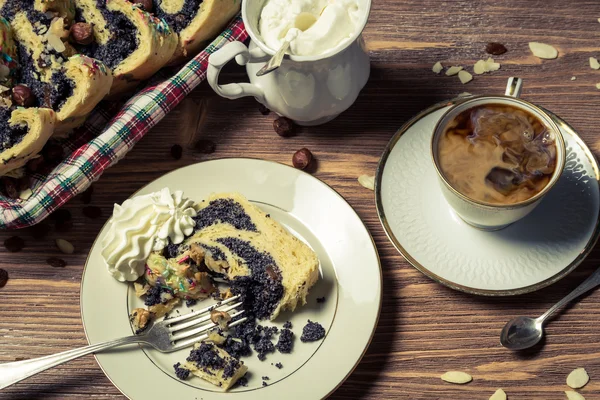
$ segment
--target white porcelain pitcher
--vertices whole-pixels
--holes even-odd
[[[306,56],[286,55],[280,68],[262,77],[257,77],[256,73],[276,51],[266,46],[259,35],[258,22],[265,0],[244,0],[242,4],[242,17],[251,40],[248,49],[242,42],[231,42],[210,56],[207,77],[208,82],[215,92],[225,98],[234,99],[246,96],[251,96],[277,114],[288,117],[300,125],[316,125],[328,122],[350,107],[367,81],[370,73],[370,63],[361,34],[367,22],[371,6],[371,0],[364,0],[366,4],[364,16],[354,36],[345,47],[337,47],[317,56]],[[238,83],[219,85],[218,80],[221,68],[234,58],[239,65],[245,65],[251,83]]]

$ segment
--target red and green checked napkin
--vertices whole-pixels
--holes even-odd
[[[239,15],[209,46],[170,78],[153,82],[129,100],[109,122],[110,117],[114,114],[114,105],[107,104],[98,106],[82,127],[61,144],[69,156],[64,160],[48,175],[33,175],[32,180],[33,195],[26,200],[15,200],[4,197],[0,194],[0,228],[22,228],[34,225],[42,221],[71,198],[87,189],[93,181],[97,180],[105,170],[123,158],[136,143],[189,93],[205,79],[209,55],[231,41],[243,41],[248,37],[242,21]]]

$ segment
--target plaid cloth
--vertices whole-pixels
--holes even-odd
[[[0,195],[0,228],[22,228],[34,225],[42,221],[54,211],[76,195],[86,190],[92,182],[98,179],[106,169],[116,163],[127,154],[137,142],[188,94],[205,79],[209,55],[231,41],[244,41],[247,37],[242,20],[238,15],[230,24],[226,30],[205,49],[170,78],[164,80],[163,75],[156,75],[148,86],[133,97],[119,109],[115,104],[100,104],[93,112],[84,125],[61,144],[70,156],[64,160],[48,175],[36,175],[32,176],[33,194],[28,200],[13,200]]]

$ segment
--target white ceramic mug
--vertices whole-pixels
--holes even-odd
[[[527,215],[540,203],[542,199],[552,188],[559,179],[564,168],[566,152],[564,140],[559,128],[550,116],[540,108],[528,102],[518,98],[521,92],[522,82],[521,78],[509,78],[505,96],[471,96],[456,104],[447,111],[438,122],[433,133],[431,145],[431,152],[435,168],[438,174],[443,194],[450,205],[463,220],[474,227],[484,230],[496,230],[501,229],[513,223]],[[473,107],[487,104],[505,104],[521,109],[537,117],[551,131],[555,134],[556,156],[556,166],[548,184],[539,193],[528,199],[520,202],[509,204],[492,204],[472,199],[461,193],[453,187],[444,176],[440,167],[437,152],[439,138],[445,131],[449,123],[462,112]]]
[[[242,17],[251,40],[248,49],[242,42],[233,42],[225,46],[210,56],[207,77],[208,82],[215,92],[225,98],[234,99],[246,96],[251,96],[277,114],[288,117],[300,125],[316,125],[328,122],[350,107],[367,81],[370,73],[370,63],[361,34],[367,22],[371,6],[371,0],[361,0],[366,3],[365,12],[361,23],[354,35],[345,47],[337,47],[317,56],[299,56],[287,54],[278,70],[257,78],[256,74],[276,51],[266,46],[259,33],[258,22],[265,0],[244,0],[242,4]],[[218,80],[221,68],[234,58],[239,65],[245,65],[251,83],[238,83],[219,85]]]

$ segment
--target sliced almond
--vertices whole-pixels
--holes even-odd
[[[364,175],[360,175],[358,179],[359,184],[364,187],[371,190],[374,190],[374,186],[375,176]]]
[[[536,42],[529,42],[529,47],[534,56],[543,59],[555,59],[558,55],[558,51],[552,46],[544,43]]]
[[[473,78],[472,74],[469,73],[469,72],[462,70],[460,72],[459,70],[458,76],[462,84],[465,84],[471,81]]]
[[[433,65],[432,70],[433,72],[437,74],[438,74],[442,71],[443,67],[441,63],[442,62],[437,62]]]
[[[458,74],[459,72],[459,71],[463,70],[463,67],[461,66],[452,66],[447,70],[445,74],[448,76],[452,76]]]
[[[565,391],[566,397],[567,395],[568,400],[585,400],[585,397],[582,395],[574,391]]]
[[[28,200],[33,194],[32,190],[28,188],[28,189],[23,190],[20,194],[19,197],[21,200]]]
[[[499,63],[495,62],[493,58],[489,57],[485,62],[486,70],[486,72],[491,72],[499,70],[501,66]]]
[[[566,380],[567,385],[573,389],[577,389],[581,388],[586,385],[589,381],[589,376],[584,368],[577,368],[571,372],[568,376]]]
[[[467,97],[472,96],[472,94],[468,92],[462,92],[456,97]]]
[[[600,90],[600,83],[598,83],[594,86],[596,86],[596,88]]]
[[[62,53],[66,48],[60,37],[49,31],[47,35],[46,35],[48,42],[49,45],[56,51],[60,53]]]
[[[596,70],[600,69],[600,64],[597,58],[593,57],[590,57],[589,59],[589,63],[591,68]]]
[[[491,400],[506,400],[507,398],[507,396],[503,389],[497,389],[497,391],[488,399]]]
[[[472,376],[464,372],[458,371],[448,371],[441,376],[441,379],[447,382],[457,384],[464,384],[468,383],[472,381]]]
[[[480,60],[476,62],[473,69],[475,74],[484,74],[486,71],[487,73],[486,67],[486,63],[484,60]]]
[[[571,79],[571,81],[575,81],[577,79],[576,76],[572,76]]]
[[[74,252],[74,247],[69,241],[62,239],[56,239],[56,244],[60,251],[65,254],[73,254]]]

